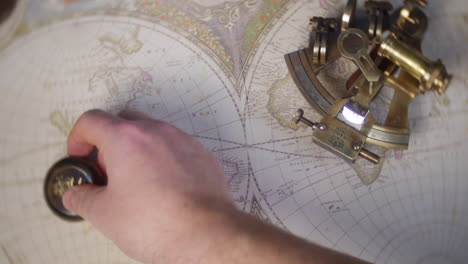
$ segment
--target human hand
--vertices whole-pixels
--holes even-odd
[[[145,263],[151,263],[157,260],[169,263],[179,262],[188,257],[198,258],[209,248],[215,247],[214,243],[222,243],[207,237],[206,233],[215,232],[223,227],[226,217],[236,211],[225,182],[223,172],[216,158],[192,137],[166,123],[154,120],[145,114],[133,111],[126,111],[116,116],[100,110],[92,110],[84,114],[77,122],[69,135],[68,144],[68,155],[73,156],[88,156],[97,146],[99,164],[107,176],[108,186],[83,185],[73,188],[64,195],[64,205],[70,210],[85,218],[129,256]]]

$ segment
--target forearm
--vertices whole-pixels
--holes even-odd
[[[241,234],[238,243],[246,245],[244,255],[247,258],[241,258],[237,261],[244,263],[268,264],[275,263],[302,264],[337,263],[366,263],[348,256],[307,242],[273,226],[266,224],[251,216],[243,215],[239,219],[239,229]],[[240,244],[238,247],[243,248]]]
[[[207,235],[203,236],[209,240],[198,244],[202,248],[196,253],[197,259],[193,263],[208,264],[213,264],[224,263],[229,264],[233,263],[254,264],[270,264],[274,263],[297,264],[346,263],[350,264],[366,262],[357,259],[307,242],[275,227],[264,223],[253,217],[239,211],[235,210],[225,214],[212,218],[208,228],[206,229]],[[184,263],[191,263],[191,261],[184,261]]]

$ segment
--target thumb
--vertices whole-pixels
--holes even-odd
[[[98,205],[102,195],[102,190],[104,190],[104,187],[90,184],[84,184],[71,188],[67,190],[63,197],[63,203],[66,208],[84,218],[89,220],[95,218],[99,213],[99,207]]]

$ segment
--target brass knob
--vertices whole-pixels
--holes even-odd
[[[314,130],[318,128],[321,130],[326,130],[326,126],[322,124],[310,121],[310,120],[304,117],[304,112],[302,109],[298,109],[295,114],[292,120],[294,122],[297,124],[301,122],[307,125],[313,129]]]

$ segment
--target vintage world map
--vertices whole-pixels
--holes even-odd
[[[88,109],[101,108],[115,113],[128,108],[143,111],[176,126],[194,136],[220,159],[236,203],[242,209],[266,221],[316,243],[377,263],[464,263],[468,256],[468,138],[467,41],[468,7],[460,0],[430,1],[427,11],[431,22],[422,50],[432,59],[442,58],[454,78],[446,95],[427,94],[416,99],[410,108],[411,140],[409,151],[387,152],[379,179],[370,185],[363,184],[354,169],[340,159],[311,143],[311,131],[289,121],[297,108],[305,108],[311,118],[317,118],[300,94],[288,73],[283,55],[308,45],[309,18],[313,16],[338,16],[346,2],[334,0],[242,0],[224,1],[206,0],[184,1],[123,0],[115,1],[71,1],[48,0],[30,2],[25,16],[12,39],[8,34],[8,44],[0,53],[0,263],[17,264],[42,263],[133,263],[87,222],[68,223],[54,216],[47,207],[41,190],[48,166],[66,154],[66,137],[77,118]],[[345,74],[348,67],[345,63],[338,71]]]

